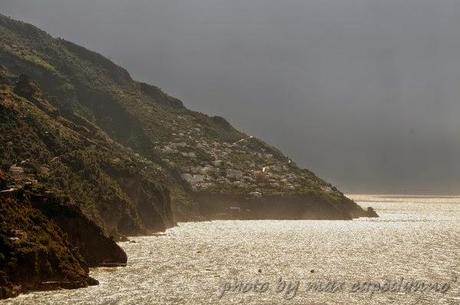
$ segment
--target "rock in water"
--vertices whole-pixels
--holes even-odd
[[[365,216],[374,218],[376,217],[379,217],[375,210],[371,207],[368,207],[366,213],[367,211],[367,215]]]

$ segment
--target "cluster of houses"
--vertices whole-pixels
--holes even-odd
[[[163,143],[159,148],[164,161],[173,167],[178,168],[182,174],[182,178],[188,182],[195,191],[202,191],[219,188],[221,189],[236,188],[256,197],[262,195],[264,191],[277,192],[294,191],[302,186],[308,178],[295,170],[289,159],[285,158],[277,158],[263,147],[260,152],[252,148],[248,148],[246,144],[254,138],[250,137],[231,143],[226,142],[210,141],[201,135],[201,128],[192,128],[186,133],[173,134],[175,141]]]

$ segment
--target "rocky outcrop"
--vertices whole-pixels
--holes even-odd
[[[59,200],[48,193],[40,193],[33,192],[28,194],[28,200],[33,208],[37,209],[45,216],[56,224],[67,236],[67,238],[72,247],[80,253],[88,267],[105,266],[125,266],[127,262],[127,256],[123,250],[117,245],[113,239],[107,237],[99,226],[85,216],[77,205],[65,202],[63,198]]]
[[[88,267],[101,266],[126,265],[127,257],[123,250],[111,239],[105,236],[102,230],[93,222],[86,217],[76,205],[71,203],[68,198],[58,196],[35,185],[29,184],[22,186],[8,183],[4,174],[0,174],[0,241],[0,298],[12,297],[22,292],[34,290],[48,290],[62,288],[70,289],[96,285],[98,281],[88,276]]]
[[[379,217],[375,210],[376,209],[371,208],[373,207],[368,207],[365,214],[365,217],[376,218],[378,218]]]

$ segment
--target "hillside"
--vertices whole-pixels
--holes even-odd
[[[59,120],[78,125],[83,124],[89,131],[91,141],[107,142],[104,145],[120,159],[149,165],[157,169],[147,173],[152,183],[157,182],[169,190],[173,213],[177,220],[232,217],[228,212],[229,207],[236,206],[239,216],[249,218],[271,218],[276,215],[280,218],[333,218],[346,219],[368,215],[362,209],[332,186],[305,169],[300,168],[277,149],[256,138],[250,137],[232,127],[224,118],[209,116],[186,109],[182,102],[166,94],[155,86],[134,81],[127,71],[98,54],[62,39],[56,39],[31,25],[0,16],[0,64],[14,77],[24,74],[33,79],[43,91],[43,97],[59,114]],[[100,210],[98,201],[90,199],[100,190],[99,185],[90,191],[84,186],[79,194],[86,194],[84,210],[98,222],[100,215],[94,210]],[[110,184],[113,177],[104,185],[107,205],[125,200],[113,196],[123,193],[124,182],[117,181],[118,187]],[[90,156],[100,169],[102,158],[106,164],[116,156],[106,156],[100,145],[90,145]],[[1,158],[11,163],[3,166],[8,167],[27,158],[28,149],[18,147],[12,139],[14,149],[13,157]],[[47,164],[58,156],[57,149],[48,147],[48,154],[39,156],[38,165]],[[74,175],[75,169],[69,166],[68,175]],[[51,115],[48,124],[56,124],[56,120]],[[57,179],[57,174],[51,173],[48,180]],[[277,209],[282,209],[287,207],[286,213],[276,213]],[[87,170],[87,164],[80,164],[81,170]],[[89,145],[83,141],[78,143],[79,147]],[[117,176],[124,180],[125,171]],[[263,213],[263,209],[273,212]],[[56,127],[56,134],[61,127]]]
[[[0,299],[31,290],[84,287],[98,282],[88,276],[88,267],[126,264],[127,256],[114,242],[129,236],[163,231],[181,221],[224,219],[350,219],[364,216],[377,217],[372,209],[364,210],[334,187],[296,164],[277,149],[232,127],[226,119],[188,110],[181,101],[164,93],[157,87],[133,80],[127,71],[100,55],[62,39],[56,39],[33,26],[0,15]]]
[[[164,230],[174,224],[170,203],[169,191],[160,182],[166,176],[159,167],[151,162],[139,158],[125,148],[114,142],[98,128],[74,113],[69,113],[73,121],[63,118],[57,109],[46,100],[37,84],[24,75],[17,77],[4,69],[0,69],[0,154],[1,166],[7,175],[0,169],[0,298],[11,297],[22,292],[63,288],[79,288],[98,283],[88,276],[89,267],[126,265],[127,256],[113,239],[124,235],[143,234]]]
[[[9,72],[0,71],[0,142],[3,148],[0,152],[0,159],[4,170],[11,173],[17,184],[22,185],[29,182],[38,182],[43,186],[71,197],[88,216],[104,228],[107,233],[113,236],[138,234],[164,230],[174,224],[170,206],[169,191],[159,183],[166,176],[158,166],[146,160],[141,159],[114,142],[98,128],[76,114],[71,114],[73,121],[68,120],[61,116],[58,110],[44,98],[39,87],[26,76],[9,80]]]

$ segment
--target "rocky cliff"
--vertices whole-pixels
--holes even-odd
[[[45,290],[61,288],[78,288],[97,284],[97,280],[88,276],[88,267],[93,266],[112,265],[126,265],[127,257],[123,250],[111,239],[105,236],[100,227],[86,217],[76,205],[69,201],[68,197],[58,196],[34,183],[19,185],[13,180],[7,180],[4,174],[0,171],[0,299],[15,296],[20,293],[32,290]]]

